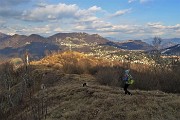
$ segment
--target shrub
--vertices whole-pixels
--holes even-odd
[[[134,70],[131,70],[132,76],[133,76],[135,80],[135,84],[131,87],[135,89],[150,90],[160,90],[166,92],[171,92],[175,93],[180,92],[180,88],[177,86],[180,86],[180,80],[179,82],[180,76],[177,71],[172,69],[171,67],[161,66],[150,66],[145,68],[143,64],[142,67],[138,67],[137,72],[135,67]]]
[[[129,87],[133,89],[148,90],[160,90],[165,92],[180,93],[180,87],[179,89],[180,83],[180,74],[178,74],[177,65],[176,68],[172,68],[163,66],[151,66],[140,64],[130,64],[129,66],[131,70],[130,69],[130,73],[135,81],[135,83]],[[127,65],[123,65],[123,67],[120,63],[121,67],[112,67],[108,66],[104,67],[100,66],[101,65],[92,68],[90,71],[91,74],[96,76],[97,80],[100,84],[114,86],[119,86],[123,87],[123,84],[121,79],[124,73],[124,70],[127,69]]]
[[[97,71],[96,75],[95,75],[99,83],[104,85],[119,86],[120,86],[120,77],[119,73],[117,69],[112,67],[100,67]]]

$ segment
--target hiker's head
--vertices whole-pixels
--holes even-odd
[[[124,73],[128,74],[130,70],[128,69],[124,71],[126,72]]]

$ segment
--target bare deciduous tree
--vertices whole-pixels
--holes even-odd
[[[162,39],[161,38],[156,36],[156,38],[155,36],[152,42],[154,49],[159,51],[160,50],[161,42],[162,44]]]
[[[154,58],[157,63],[160,63],[160,56],[161,54],[160,49],[162,41],[162,39],[161,38],[156,36],[156,38],[155,36],[152,42],[154,48],[153,52],[154,50],[153,55],[154,53]]]

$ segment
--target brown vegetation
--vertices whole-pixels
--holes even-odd
[[[115,61],[114,60],[113,65],[112,67],[112,62],[110,62],[106,60],[89,57],[84,54],[76,52],[72,52],[68,51],[70,52],[66,52],[59,54],[52,55],[45,58],[40,61],[31,63],[35,65],[39,64],[54,68],[60,70],[64,73],[73,74],[89,74],[94,75],[101,84],[105,85],[116,86],[120,86],[122,81],[121,79],[124,73],[125,68],[126,69],[131,69],[131,73],[134,78],[135,82],[135,83],[132,88],[134,89],[149,90],[160,90],[166,92],[180,93],[180,88],[177,86],[180,86],[180,80],[179,82],[180,76],[180,70],[179,72],[180,67],[179,65],[175,66],[157,65],[148,65],[138,64],[122,63]]]
[[[81,53],[75,52],[64,52],[64,53],[48,56],[40,61],[31,62],[31,63],[26,70],[23,66],[17,69],[13,69],[13,64],[7,63],[0,65],[0,114],[0,118],[12,120],[37,119],[50,119],[84,120],[93,119],[100,120],[111,119],[115,120],[124,119],[128,120],[137,119],[157,119],[164,120],[173,119],[175,120],[179,118],[180,106],[180,98],[178,94],[171,94],[174,93],[180,93],[180,83],[179,66],[174,67],[150,66],[139,64],[120,63],[118,62],[111,64],[108,61],[87,56]],[[121,79],[125,69],[131,68],[131,73],[135,80],[135,84],[131,86],[133,96],[125,96],[123,90],[121,89],[122,81]],[[170,93],[164,93],[159,91],[172,92]],[[83,83],[88,83],[84,88]],[[147,90],[145,91],[139,91],[141,90]]]

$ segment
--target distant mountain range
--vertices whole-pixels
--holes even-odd
[[[28,51],[29,52],[31,57],[34,59],[39,59],[44,57],[45,55],[54,51],[58,51],[60,49],[59,46],[52,44],[40,42],[32,42],[29,44],[25,44],[27,45],[17,48],[7,47],[3,49],[0,49],[0,54],[4,56],[6,55],[8,57],[23,57],[23,56],[26,51],[27,49]]]
[[[161,45],[161,49],[170,48],[168,47],[174,46],[178,44],[180,44],[180,38],[171,38],[167,39],[162,39]],[[143,39],[142,42],[148,43],[147,44],[152,46],[152,44],[153,38],[148,38],[150,39]],[[116,38],[110,37],[106,37],[106,39],[107,39],[114,42],[121,41]],[[126,42],[130,40],[125,40],[123,42],[125,41]],[[134,41],[136,41],[135,39]],[[132,49],[134,49],[133,47]]]
[[[92,35],[85,33],[79,33],[75,32],[73,33],[58,33],[48,37],[44,37],[36,34],[32,34],[28,36],[24,35],[20,35],[16,34],[11,36],[3,33],[0,33],[0,56],[1,58],[5,56],[8,58],[17,57],[19,57],[27,51],[30,53],[33,59],[39,59],[45,56],[45,53],[54,51],[65,50],[69,49],[70,46],[74,48],[72,49],[75,50],[83,52],[91,51],[92,47],[103,46],[109,47],[113,47],[117,49],[134,50],[150,50],[152,49],[152,45],[140,40],[129,40],[121,42],[113,41],[103,37],[97,34],[92,34]],[[168,39],[164,41],[172,41],[173,45],[177,45],[174,43],[179,43],[179,38],[175,38],[177,39],[170,40]]]
[[[113,46],[117,48],[128,50],[148,50],[152,49],[152,46],[140,40],[127,40],[129,41],[119,42],[113,42],[111,41],[106,43],[105,45]]]
[[[108,42],[109,40],[106,39],[97,34],[92,34],[92,35],[85,33],[78,33],[74,32],[76,33],[58,33],[47,38],[49,40],[53,42],[68,42],[70,41],[76,44],[87,43],[87,44],[91,43],[95,43],[100,44]]]
[[[9,36],[2,33],[0,35],[0,56],[4,61],[4,57],[9,58],[18,57],[22,57],[24,55],[25,51],[28,51],[32,59],[39,59],[43,57],[49,52],[61,50],[59,46],[55,44],[54,44],[50,41],[48,39],[36,34],[33,34],[29,36],[14,34],[16,35]]]
[[[169,47],[174,46],[178,44],[180,44],[180,38],[171,38],[169,39],[162,39],[161,48],[164,49]],[[144,39],[143,41],[147,43],[152,45],[153,38],[148,38],[150,39]]]
[[[161,48],[162,54],[167,55],[180,55],[180,38],[173,38],[169,39],[162,39],[161,46]],[[146,48],[143,50],[149,50],[147,49],[152,50],[152,44],[153,38],[151,38],[149,39],[142,40],[145,44],[144,43],[145,47],[146,45],[148,46],[143,48]],[[136,41],[135,39],[133,42],[134,45],[134,41]],[[132,48],[127,48],[130,49]],[[140,44],[142,45],[144,44]],[[133,49],[135,49],[134,47]]]
[[[0,43],[7,39],[7,38],[12,37],[10,35],[6,35],[6,34],[0,32]]]
[[[176,55],[180,56],[180,44],[178,44],[176,45],[162,50],[162,54],[167,55]]]

